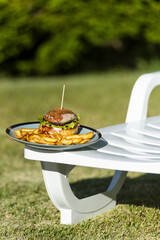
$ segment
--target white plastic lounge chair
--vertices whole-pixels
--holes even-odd
[[[32,148],[26,145],[25,148],[24,155],[26,159],[41,161],[42,170],[47,191],[50,198],[53,203],[61,212],[61,224],[74,224],[82,220],[99,214],[115,207],[116,201],[116,197],[125,180],[126,175],[128,171],[151,173],[160,174],[160,116],[154,117],[146,118],[147,114],[148,99],[153,88],[160,84],[160,72],[156,72],[154,73],[144,74],[137,80],[132,91],[127,115],[126,119],[126,123],[100,129],[99,130],[102,134],[103,139],[87,148],[77,150],[56,152]],[[82,166],[116,170],[115,174],[106,192],[94,195],[83,199],[79,199],[73,194],[68,181],[68,173],[76,166]]]

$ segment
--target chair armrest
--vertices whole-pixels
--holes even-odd
[[[158,72],[157,72],[145,74],[139,77],[136,82],[133,88],[130,99],[126,120],[127,124],[129,122],[144,120],[146,119],[147,115],[148,102],[150,95],[152,91],[156,86],[160,85],[160,71]]]

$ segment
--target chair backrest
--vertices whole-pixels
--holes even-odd
[[[147,115],[148,102],[150,95],[152,91],[156,86],[160,85],[160,71],[158,72],[156,72],[145,74],[139,77],[135,83],[131,95],[128,109],[126,118],[126,122],[130,122],[142,120],[146,119]]]

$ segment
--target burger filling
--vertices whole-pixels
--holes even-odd
[[[80,116],[81,115],[77,114],[77,119],[74,120],[70,122],[65,123],[64,125],[60,125],[54,124],[46,120],[41,116],[38,117],[38,119],[40,122],[40,126],[45,127],[53,128],[58,130],[63,129],[65,130],[72,129],[77,125],[79,124]]]

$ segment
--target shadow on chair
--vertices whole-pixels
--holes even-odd
[[[153,174],[145,174],[138,177],[132,178],[127,177],[125,182],[122,188],[117,197],[117,204],[131,204],[139,206],[153,207],[160,208],[160,180],[159,175]],[[97,178],[87,179],[70,184],[73,191],[77,198],[81,199],[85,197],[86,197],[106,191],[106,189],[111,181],[112,177],[108,177],[104,178]]]

